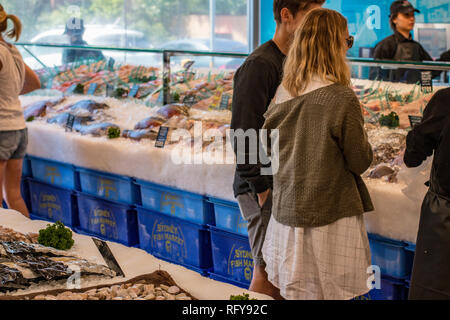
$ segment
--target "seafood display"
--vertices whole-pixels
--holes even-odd
[[[81,289],[68,290],[61,289],[25,295],[3,297],[14,300],[134,300],[138,301],[159,300],[198,300],[190,294],[179,287],[168,273],[162,270],[158,270],[150,274],[139,276],[130,280],[111,285],[102,285]]]
[[[30,233],[26,234],[26,235],[8,228],[1,226],[0,227],[0,241],[5,242],[13,242],[15,241],[29,243],[35,243],[39,242],[37,240],[39,235],[37,234]]]
[[[61,103],[66,99],[64,98],[58,98],[60,99],[48,100],[40,101],[33,104],[24,108],[24,116],[26,121],[29,121],[37,117],[42,117],[46,115],[48,107],[49,108],[51,108]]]
[[[0,293],[10,292],[21,289],[25,289],[31,285],[44,283],[49,281],[66,280],[76,272],[80,272],[80,276],[94,276],[112,278],[116,276],[114,271],[105,266],[94,264],[86,260],[72,256],[65,252],[36,244],[17,241],[0,241]]]

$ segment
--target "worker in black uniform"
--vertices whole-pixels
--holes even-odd
[[[67,35],[69,38],[70,45],[77,46],[88,46],[87,42],[83,40],[83,36],[85,31],[84,23],[82,19],[74,18],[70,18],[66,24],[64,35]],[[100,50],[92,50],[78,49],[68,48],[63,50],[63,64],[66,64],[78,61],[91,59],[96,60],[101,60],[106,59]]]
[[[414,8],[411,3],[407,1],[400,0],[392,3],[390,10],[390,21],[391,27],[394,31],[394,34],[386,38],[376,45],[373,58],[377,60],[416,61],[433,61],[433,59],[420,44],[412,39],[411,31],[414,29],[415,21],[415,12],[421,12]],[[396,82],[416,83],[420,81],[421,70],[406,69],[388,70],[384,70],[380,68],[371,68],[370,79],[375,79]],[[439,74],[432,74],[435,76]]]
[[[409,167],[418,167],[428,157],[434,154],[433,163],[429,185],[429,190],[422,204],[413,270],[410,287],[409,300],[435,300],[439,299],[450,300],[450,88],[437,91],[425,109],[422,122],[414,127],[407,137],[407,146],[404,156],[404,162]]]

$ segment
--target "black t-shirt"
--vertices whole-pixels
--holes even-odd
[[[376,60],[416,61],[418,62],[429,61],[433,61],[433,58],[429,54],[422,46],[421,44],[413,40],[412,37],[406,38],[401,34],[395,30],[394,34],[386,38],[376,45],[373,57]],[[388,81],[398,82],[415,83],[420,81],[420,74],[421,70],[409,69],[385,70],[378,68],[372,68],[370,78],[372,80],[376,79]],[[438,76],[440,73],[434,73],[434,76]]]
[[[63,64],[64,64],[85,60],[100,60],[105,59],[105,58],[101,51],[97,50],[92,50],[76,49],[68,48],[63,50]],[[79,40],[71,44],[71,45],[78,46],[88,46],[87,42],[83,40]]]
[[[406,165],[410,167],[416,167],[422,164],[425,159],[435,153],[434,157],[433,166],[435,173],[435,186],[438,190],[433,191],[450,198],[450,88],[437,91],[433,97],[425,108],[422,122],[414,127],[407,137],[407,147],[404,159]]]
[[[246,131],[250,129],[261,130],[265,120],[263,116],[275,95],[276,91],[282,80],[283,65],[285,56],[274,42],[270,40],[259,47],[249,56],[241,67],[236,72],[234,79],[234,91],[232,103],[232,115],[231,128],[235,130],[240,129]],[[238,164],[236,168],[236,172],[234,184],[234,190],[235,196],[249,192],[260,193],[272,187],[273,184],[271,176],[260,176],[261,163],[255,165],[247,164]]]

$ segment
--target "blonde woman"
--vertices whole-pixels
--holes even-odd
[[[349,36],[346,19],[336,11],[325,9],[315,9],[309,13],[297,31],[285,63],[283,80],[271,105],[265,115],[264,129],[279,129],[279,170],[274,176],[273,209],[263,249],[269,281],[279,288],[284,299],[351,299],[367,293],[368,268],[371,264],[369,244],[362,213],[374,210],[367,188],[360,176],[371,164],[373,156],[363,124],[359,101],[350,87],[350,72],[346,59],[346,52],[353,44],[353,38]]]
[[[29,67],[25,65],[21,56],[16,47],[4,40],[3,35],[6,31],[6,36],[17,41],[21,35],[22,26],[18,17],[6,13],[3,7],[0,4],[0,186],[2,186],[4,196],[9,208],[20,212],[29,218],[29,213],[21,195],[20,189],[23,159],[25,155],[27,146],[27,131],[19,96],[34,90],[40,88],[40,83],[39,79]],[[13,28],[8,31],[8,21],[12,22]],[[0,207],[2,203],[2,192],[0,192]]]

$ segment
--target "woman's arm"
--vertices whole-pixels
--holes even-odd
[[[21,95],[28,93],[41,88],[41,84],[39,78],[35,73],[29,66],[25,64],[25,80]]]
[[[371,145],[368,141],[368,137],[364,127],[364,121],[361,110],[360,104],[353,92],[353,96],[349,102],[347,102],[346,111],[341,124],[341,131],[339,143],[344,155],[349,170],[355,174],[360,175],[366,171],[370,166],[373,160],[373,153]]]
[[[408,134],[406,142],[407,146],[404,157],[405,164],[409,167],[416,167],[421,165],[426,158],[432,155],[439,141],[440,137],[445,121],[448,116],[450,108],[448,106],[448,102],[450,98],[450,89],[445,89],[437,92],[429,102],[424,111],[424,116],[421,123],[415,126],[412,131]]]

